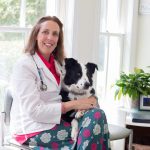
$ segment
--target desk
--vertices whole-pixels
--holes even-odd
[[[127,125],[132,126],[145,127],[149,127],[150,129],[150,123],[142,123],[132,122],[133,117],[132,119],[133,116],[132,115],[127,115],[126,118],[126,122],[125,122],[127,127]]]
[[[132,120],[135,115],[136,117],[139,116],[141,120],[143,115],[143,118],[146,117],[150,119],[150,112],[148,111],[144,111],[132,110],[127,112],[126,121],[126,127],[130,129],[133,129],[133,143],[145,145],[150,145],[150,123],[143,123],[133,122]],[[124,145],[127,145],[127,141],[126,144]]]

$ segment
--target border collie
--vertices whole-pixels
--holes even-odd
[[[62,101],[65,102],[72,100],[77,100],[83,98],[87,98],[95,95],[95,91],[93,87],[93,75],[96,69],[98,70],[98,68],[96,64],[92,63],[82,64],[73,58],[66,58],[64,63],[62,66],[62,71],[61,69],[63,79],[62,80],[62,88],[61,93],[60,93],[62,97]],[[76,141],[77,136],[78,132],[78,119],[82,117],[83,116],[85,111],[77,111],[77,112],[74,110],[68,112],[62,116],[65,121],[70,122],[71,122],[72,128],[71,136],[74,141]]]

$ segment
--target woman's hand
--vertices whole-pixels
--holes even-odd
[[[97,103],[97,102],[96,98],[92,96],[93,97],[91,97],[84,99],[80,99],[76,101],[74,102],[76,102],[75,107],[75,109],[80,110],[86,110],[96,107]]]
[[[90,96],[92,97],[82,99],[74,100],[67,102],[63,102],[62,104],[63,112],[61,113],[65,113],[69,111],[74,109],[77,110],[86,110],[91,109],[97,106],[97,100],[94,96]]]

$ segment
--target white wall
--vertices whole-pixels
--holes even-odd
[[[150,66],[150,15],[139,15],[138,20],[138,32],[137,30],[138,34],[137,47],[136,59],[136,63],[137,67],[140,67],[146,70],[147,70],[146,66]]]

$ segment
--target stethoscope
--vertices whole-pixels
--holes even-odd
[[[46,91],[47,90],[47,86],[43,81],[41,71],[38,66],[36,62],[33,57],[32,55],[32,57],[36,65],[40,79],[41,84],[40,87],[41,92],[42,91]]]

